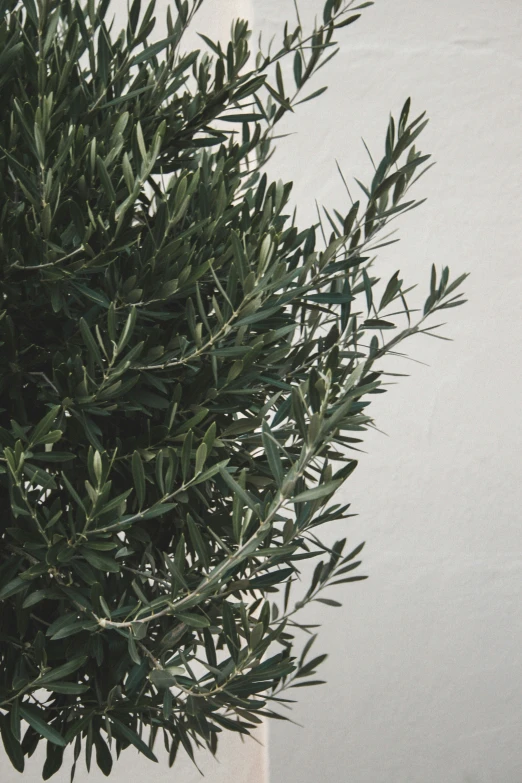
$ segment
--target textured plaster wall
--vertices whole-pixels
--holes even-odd
[[[236,735],[222,737],[216,760],[206,751],[196,752],[196,762],[204,778],[185,753],[180,751],[173,768],[169,768],[161,737],[159,735],[155,751],[160,763],[154,764],[132,748],[128,748],[115,763],[110,777],[106,778],[96,765],[94,752],[90,773],[86,770],[83,753],[78,762],[75,777],[75,783],[103,783],[108,780],[113,783],[263,783],[266,779],[265,773],[264,747],[250,739],[243,741]],[[0,783],[41,783],[41,772],[45,757],[44,742],[30,759],[26,761],[25,772],[21,775],[11,767],[2,747],[0,753]],[[62,769],[50,779],[55,783],[69,783],[72,754],[67,751],[64,760]],[[262,742],[262,734],[257,738]]]
[[[365,539],[364,569],[371,579],[329,592],[344,602],[342,610],[317,605],[307,618],[323,625],[316,651],[331,654],[320,673],[328,685],[292,691],[299,700],[292,717],[304,727],[279,723],[269,726],[269,778],[271,783],[514,783],[522,782],[522,623],[520,605],[522,562],[520,456],[522,441],[520,406],[522,305],[521,288],[522,63],[520,53],[522,5],[516,0],[378,0],[356,24],[339,32],[343,51],[317,75],[315,86],[330,85],[326,95],[301,107],[282,130],[296,134],[279,142],[280,150],[271,163],[272,176],[294,181],[301,226],[315,219],[315,201],[347,211],[347,199],[335,166],[336,157],[345,174],[367,180],[372,172],[360,136],[380,157],[389,110],[397,114],[409,94],[418,113],[426,108],[431,119],[419,147],[433,153],[438,164],[419,181],[416,196],[428,196],[427,204],[396,222],[402,242],[380,251],[379,268],[385,280],[399,267],[407,282],[420,283],[417,302],[426,298],[430,263],[449,264],[453,273],[472,272],[465,285],[470,304],[442,314],[449,343],[418,335],[401,348],[423,365],[397,357],[392,370],[411,374],[371,404],[377,424],[387,434],[369,433],[358,468],[340,495],[360,516],[329,529],[328,540],[347,535],[354,545]],[[270,35],[294,12],[291,0],[255,0],[255,23]],[[299,0],[305,20],[319,10],[320,0]]]
[[[330,654],[320,673],[329,685],[292,691],[299,700],[291,716],[303,727],[277,722],[268,728],[269,783],[495,783],[522,783],[522,717],[520,588],[522,572],[520,461],[521,431],[520,403],[521,257],[522,232],[518,209],[521,192],[522,70],[520,56],[522,5],[516,0],[379,0],[356,25],[341,32],[342,53],[317,76],[315,86],[330,85],[329,91],[314,103],[304,104],[283,130],[297,134],[281,142],[269,169],[274,177],[293,181],[301,226],[315,220],[315,201],[346,210],[346,198],[335,167],[336,157],[344,172],[366,180],[372,173],[360,137],[380,154],[389,109],[397,113],[408,94],[419,112],[426,107],[432,121],[423,135],[422,150],[433,152],[438,164],[418,184],[417,195],[430,197],[423,207],[398,221],[402,242],[381,252],[379,266],[383,278],[400,268],[407,281],[419,283],[419,301],[425,295],[430,264],[449,264],[454,273],[473,272],[465,286],[471,302],[462,309],[447,312],[445,334],[454,338],[453,344],[418,336],[403,346],[406,353],[423,364],[396,358],[393,371],[412,373],[371,404],[377,425],[387,434],[368,433],[360,465],[341,495],[360,516],[324,531],[329,541],[347,535],[354,545],[366,539],[364,566],[370,580],[329,593],[344,601],[343,610],[317,606],[306,618],[323,624],[316,651]],[[196,28],[225,38],[232,15],[249,16],[269,37],[293,14],[291,0],[208,0]],[[206,757],[200,763],[209,783],[261,783],[265,778],[265,751],[260,745],[234,737],[224,740],[219,764]],[[114,770],[114,780],[197,781],[200,773],[181,754],[175,770],[152,765],[129,749]],[[41,759],[31,759],[24,777],[27,783],[40,780]],[[21,780],[0,754],[0,779],[5,783]],[[312,18],[320,0],[299,0],[304,19]],[[120,0],[113,5],[123,21],[126,4]],[[97,783],[103,777],[95,767],[88,783]],[[157,3],[158,19],[162,19],[166,1]],[[66,783],[66,772],[52,779]],[[88,780],[82,767],[76,779]]]

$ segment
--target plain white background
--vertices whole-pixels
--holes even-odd
[[[339,32],[341,53],[317,75],[315,86],[329,85],[328,93],[303,107],[284,127],[296,134],[282,142],[270,169],[274,176],[293,180],[301,223],[315,219],[315,200],[346,213],[347,199],[335,165],[364,181],[371,177],[371,166],[359,137],[381,158],[389,110],[397,115],[407,95],[418,112],[427,109],[431,121],[418,145],[438,162],[417,185],[417,197],[429,196],[426,204],[397,222],[402,242],[381,251],[376,267],[385,280],[398,268],[408,283],[419,283],[418,303],[426,297],[430,265],[449,264],[452,273],[472,272],[465,284],[469,304],[442,314],[449,324],[440,332],[455,339],[449,343],[418,335],[400,349],[429,366],[397,358],[393,370],[411,374],[371,404],[377,425],[388,434],[369,433],[360,464],[340,494],[360,516],[329,529],[329,540],[347,535],[354,545],[366,539],[364,566],[368,581],[337,588],[343,610],[316,606],[309,619],[323,624],[317,650],[330,653],[321,673],[329,685],[300,691],[293,716],[305,728],[279,724],[269,727],[269,783],[346,783],[520,783],[522,779],[522,706],[520,593],[522,570],[520,451],[522,441],[520,407],[522,305],[520,193],[522,154],[522,63],[520,57],[522,6],[513,0],[378,0],[357,23]],[[276,33],[292,12],[292,0],[255,0],[255,22],[268,33]],[[300,0],[303,17],[310,18],[320,4],[314,0]]]
[[[520,452],[522,438],[520,413],[522,289],[520,198],[522,161],[522,66],[520,56],[522,6],[514,0],[378,0],[355,25],[338,32],[342,52],[318,74],[313,86],[330,85],[327,94],[297,110],[281,130],[295,134],[281,142],[269,170],[273,178],[293,181],[300,225],[315,221],[315,201],[346,212],[348,201],[335,167],[336,158],[347,177],[371,178],[371,166],[360,139],[362,135],[374,154],[381,155],[389,111],[397,115],[406,97],[411,96],[414,110],[427,109],[431,122],[421,138],[421,150],[434,153],[437,164],[417,185],[417,197],[429,196],[426,204],[397,222],[402,242],[381,251],[376,267],[385,280],[398,268],[408,283],[419,283],[417,303],[426,297],[430,265],[448,264],[453,274],[472,272],[464,287],[471,301],[461,309],[447,311],[443,331],[454,343],[417,336],[401,347],[414,361],[397,358],[390,369],[411,374],[371,403],[377,426],[387,434],[368,433],[359,466],[340,495],[359,515],[324,532],[329,541],[347,535],[354,546],[365,539],[364,570],[371,579],[329,592],[345,604],[341,610],[317,605],[306,618],[323,624],[316,651],[330,653],[319,674],[329,683],[316,689],[298,689],[292,716],[302,727],[278,722],[268,727],[268,754],[252,742],[240,746],[233,737],[220,756],[221,764],[204,764],[209,782],[342,783],[518,783],[522,780],[522,717],[520,588],[522,571]],[[225,38],[231,15],[249,16],[258,31],[279,35],[284,20],[293,18],[293,0],[207,0],[195,29]],[[131,751],[114,773],[114,778],[196,781],[200,775],[183,762],[175,771],[140,763]],[[321,10],[321,0],[299,0],[305,21]],[[3,782],[21,779],[1,761]],[[32,765],[28,780],[38,780],[38,765]],[[115,3],[121,19],[126,4]],[[167,3],[157,5],[159,20]]]

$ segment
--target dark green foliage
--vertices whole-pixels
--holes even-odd
[[[83,749],[109,775],[115,754],[131,744],[151,759],[158,732],[173,763],[180,744],[192,757],[194,746],[205,745],[214,753],[221,730],[247,733],[274,710],[283,689],[311,684],[323,656],[310,658],[311,628],[297,623],[296,612],[310,601],[339,604],[321,593],[328,586],[365,578],[354,574],[361,545],[346,555],[345,539],[328,548],[315,535],[320,524],[349,517],[348,507],[329,503],[334,492],[353,472],[360,434],[369,423],[369,396],[384,391],[379,360],[406,337],[435,328],[422,325],[435,311],[462,303],[447,269],[432,274],[428,298],[415,322],[398,272],[381,285],[373,272],[373,251],[387,242],[381,232],[396,215],[418,205],[408,193],[427,158],[413,146],[425,123],[423,115],[411,120],[409,100],[386,132],[384,155],[361,202],[324,218],[324,222],[300,231],[287,213],[291,184],[268,182],[264,169],[278,120],[312,94],[304,91],[311,76],[334,52],[335,31],[353,22],[363,4],[327,0],[321,25],[311,32],[286,27],[280,49],[250,61],[248,24],[237,20],[226,48],[202,35],[202,50],[183,54],[180,39],[203,0],[176,0],[164,40],[151,44],[155,5],[131,4],[127,30],[111,34],[106,0],[81,6],[71,0],[0,0],[0,291],[0,494],[2,502],[0,584],[0,730],[7,754],[18,771],[42,739],[47,740],[46,779],[61,766],[64,746],[73,742],[75,761]],[[303,560],[319,557],[310,585],[294,593]],[[279,62],[288,56],[295,85],[290,88]],[[296,653],[296,634],[310,634],[303,654]],[[269,599],[283,588],[283,601],[277,605]]]

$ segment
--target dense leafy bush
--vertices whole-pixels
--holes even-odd
[[[173,763],[179,744],[192,756],[195,742],[215,752],[220,731],[248,732],[265,716],[275,714],[282,689],[308,683],[323,656],[311,657],[312,634],[301,653],[293,637],[303,632],[295,613],[318,596],[326,586],[365,578],[353,573],[361,547],[325,546],[315,535],[320,524],[349,517],[348,506],[328,501],[357,465],[353,454],[368,423],[369,396],[384,391],[379,361],[409,335],[430,330],[423,323],[435,311],[462,303],[447,268],[433,273],[428,297],[421,312],[410,310],[399,272],[379,288],[372,257],[390,220],[417,205],[408,192],[427,159],[414,146],[426,120],[409,118],[410,101],[387,127],[384,154],[362,199],[344,211],[324,214],[322,239],[318,225],[299,230],[288,211],[291,183],[270,183],[264,170],[279,119],[305,99],[308,80],[333,53],[336,32],[358,18],[352,2],[327,0],[321,25],[311,32],[287,27],[278,51],[260,52],[250,65],[248,23],[237,21],[226,49],[202,35],[202,50],[182,54],[181,38],[203,0],[176,0],[165,39],[153,44],[154,3],[142,12],[139,0],[132,2],[126,30],[115,38],[106,24],[108,1],[0,0],[0,254],[1,268],[0,445],[1,546],[0,587],[0,727],[6,751],[18,771],[42,739],[47,740],[46,779],[61,766],[64,747],[73,742],[75,761],[83,748],[108,775],[112,754],[132,744],[151,759],[158,731]],[[308,588],[294,588],[304,560],[320,557]],[[284,585],[278,607],[269,599]],[[291,62],[290,77],[279,64]]]

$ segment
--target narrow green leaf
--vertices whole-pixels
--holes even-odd
[[[89,690],[89,685],[81,683],[63,682],[56,682],[46,686],[48,690],[61,694],[70,695],[79,695],[84,693]]]
[[[142,739],[138,735],[135,731],[113,716],[110,716],[110,724],[114,731],[115,735],[120,737],[133,745],[148,758],[154,762],[158,762],[158,760],[154,754]]]
[[[91,550],[84,546],[80,550],[82,554],[90,565],[103,572],[118,573],[120,570],[120,566],[113,558]]]
[[[142,461],[138,451],[134,451],[132,458],[132,472],[134,483],[139,505],[139,508],[142,508],[145,501],[146,492],[145,475]]]
[[[209,627],[210,623],[209,619],[201,615],[195,613],[189,612],[177,612],[176,617],[188,626],[196,628],[202,628]]]
[[[45,712],[33,705],[24,704],[20,704],[20,713],[22,718],[39,734],[52,743],[59,746],[65,747],[66,741],[58,731],[45,720]]]
[[[335,480],[304,491],[292,498],[292,502],[297,503],[310,501],[322,498],[331,495],[343,482],[343,480]]]
[[[224,467],[220,467],[219,472],[226,483],[232,491],[233,495],[237,495],[242,501],[247,506],[257,513],[257,510],[255,502],[249,493],[241,487]]]
[[[381,319],[376,318],[374,319],[367,319],[363,321],[362,326],[366,329],[393,329],[397,326],[391,322]]]
[[[33,429],[30,439],[30,444],[34,445],[40,442],[41,438],[49,432],[61,409],[61,405],[54,405]]]
[[[14,768],[21,773],[24,771],[24,754],[20,742],[16,739],[11,730],[7,717],[3,715],[0,715],[0,731],[6,753]]]
[[[177,506],[177,503],[161,503],[146,510],[140,513],[140,519],[144,520],[158,517],[164,515]],[[120,522],[125,523],[126,518],[124,516]]]
[[[127,638],[129,655],[132,661],[137,665],[141,664],[141,659],[139,655],[136,643],[133,637],[132,633],[129,632],[129,634]]]
[[[207,446],[203,441],[199,446],[196,452],[195,469],[195,476],[199,475],[202,471],[204,467],[207,456]]]
[[[201,473],[190,482],[191,486],[194,486],[208,480],[216,475],[223,468],[228,464],[229,460],[228,459],[214,465]]]
[[[82,317],[79,322],[80,329],[82,336],[91,356],[101,368],[104,364],[104,363],[98,346],[84,318]]]
[[[307,102],[316,98],[323,94],[328,88],[329,87],[325,86],[321,88],[320,88],[307,96],[304,98],[300,100],[295,103],[296,106],[305,102]],[[282,105],[284,105],[283,101],[282,103],[281,101]]]
[[[45,161],[45,141],[43,133],[41,128],[35,121],[34,128],[34,132],[35,144],[38,156],[39,163],[44,167]]]
[[[360,18],[361,14],[357,14],[350,17],[348,17],[348,18],[335,23],[335,28],[338,29],[345,27],[353,23],[358,19]]]
[[[175,34],[163,39],[148,47],[141,52],[132,59],[131,65],[135,65],[148,60],[154,57],[166,48],[171,43],[177,41],[179,34],[175,32]]]
[[[398,270],[390,279],[387,285],[380,302],[379,309],[380,310],[386,307],[394,298],[400,290],[402,284],[402,280],[399,280],[398,276],[400,272]]]
[[[0,589],[0,601],[15,595],[23,590],[23,589],[28,587],[28,581],[20,577],[16,577],[16,578],[7,583],[5,586]]]
[[[181,465],[183,480],[184,484],[187,482],[190,475],[193,435],[192,430],[189,430],[184,440],[181,455]]]
[[[163,669],[153,669],[148,676],[149,680],[160,690],[168,689],[176,684],[176,677],[167,671]]]
[[[67,676],[77,671],[87,660],[87,656],[79,656],[72,659],[66,663],[43,674],[38,680],[38,684],[41,685],[47,684],[55,681],[64,679]]]
[[[110,203],[116,202],[116,194],[111,180],[104,162],[100,156],[98,155],[96,159],[98,171],[103,188],[108,199]]]
[[[272,473],[279,487],[282,485],[284,477],[283,467],[279,451],[279,447],[267,423],[263,421],[262,432],[262,436],[263,444],[269,465]]]
[[[113,766],[113,760],[112,755],[108,746],[104,739],[102,737],[100,733],[96,732],[94,735],[94,743],[95,747],[97,764],[105,776],[109,776]]]

